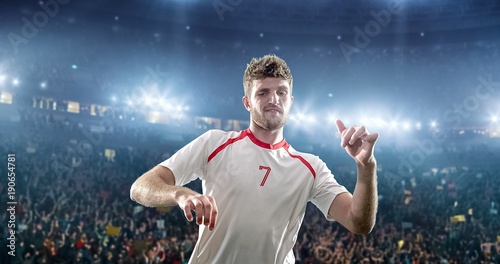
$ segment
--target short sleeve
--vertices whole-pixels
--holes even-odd
[[[316,171],[318,172],[310,195],[310,201],[317,206],[318,209],[323,213],[327,220],[332,221],[335,220],[329,216],[328,212],[331,204],[337,195],[348,191],[345,187],[339,184],[334,177],[334,176],[323,161],[319,160],[319,169]]]
[[[206,172],[207,159],[209,154],[209,142],[211,138],[212,131],[208,131],[203,134],[186,145],[169,158],[158,165],[160,165],[168,168],[173,172],[175,179],[175,184],[178,186],[183,186],[198,178],[203,179]]]

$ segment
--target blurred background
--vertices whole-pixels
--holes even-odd
[[[129,187],[136,178],[209,129],[240,130],[248,128],[249,115],[241,103],[243,71],[252,58],[275,53],[288,63],[294,78],[294,105],[285,132],[286,140],[298,150],[319,155],[328,165],[338,181],[353,191],[356,177],[354,163],[340,146],[334,121],[339,118],[349,125],[366,125],[370,131],[382,134],[375,153],[379,162],[379,213],[374,231],[368,236],[353,235],[336,223],[327,222],[315,207],[309,207],[294,250],[298,263],[500,263],[500,218],[497,212],[500,195],[500,0],[399,0],[311,1],[197,0],[105,1],[50,0],[46,1],[4,1],[0,3],[0,152],[4,161],[0,167],[2,202],[8,210],[1,211],[2,263],[186,263],[197,240],[197,226],[187,222],[178,208],[145,208],[129,200]],[[192,182],[189,186],[200,191],[201,182]]]

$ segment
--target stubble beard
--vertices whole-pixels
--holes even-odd
[[[259,127],[264,130],[272,131],[273,130],[277,130],[283,128],[288,118],[288,114],[283,114],[283,116],[277,116],[273,118],[267,118],[263,115],[267,114],[264,112],[263,114],[254,109],[253,109],[249,112],[251,112],[252,122],[254,123]]]

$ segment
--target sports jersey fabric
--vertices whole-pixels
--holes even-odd
[[[209,130],[185,146],[159,165],[167,167],[173,172],[176,185],[182,186],[198,178],[202,180],[203,193],[214,197],[219,211],[215,228],[212,232],[205,225],[200,225],[199,237],[189,263],[295,263],[293,248],[304,217],[307,201],[313,202],[329,220],[333,220],[328,215],[329,206],[337,195],[347,191],[345,187],[337,183],[333,175],[324,162],[317,156],[297,151],[284,140],[274,145],[261,142],[247,129],[239,132],[233,131]]]

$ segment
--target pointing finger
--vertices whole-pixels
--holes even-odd
[[[343,122],[339,119],[336,120],[336,125],[338,130],[340,134],[341,136],[342,134],[342,133],[346,128],[346,127]]]

